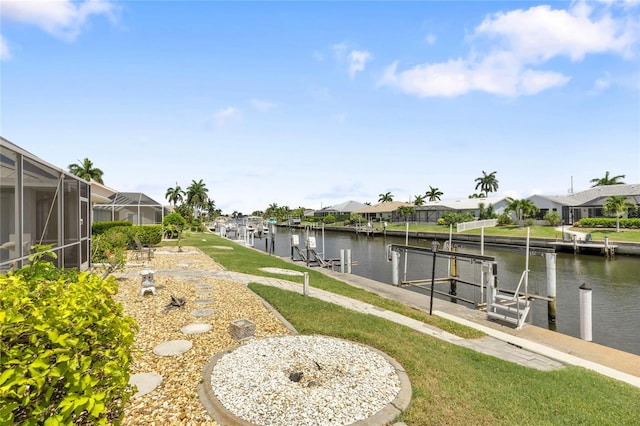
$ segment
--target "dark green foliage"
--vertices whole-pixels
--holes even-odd
[[[552,226],[557,226],[561,224],[561,219],[559,213],[556,211],[550,211],[546,212],[543,218],[546,221]]]
[[[336,219],[334,215],[330,214],[323,218],[323,222],[327,224],[330,224],[335,223]]]
[[[143,225],[141,226],[132,226],[131,232],[135,235],[137,235],[140,241],[144,245],[148,245],[150,246],[157,245],[161,242],[162,238],[162,225]]]
[[[105,233],[109,229],[114,227],[127,226],[132,226],[132,223],[129,221],[105,221],[101,222],[94,222],[92,225],[92,235],[99,235]]]
[[[589,228],[616,228],[616,218],[583,218],[574,224],[574,226]],[[640,218],[623,218],[619,220],[620,228],[640,228]]]
[[[169,238],[177,238],[179,234],[185,227],[187,223],[183,216],[178,213],[171,213],[164,217],[163,224],[165,235]]]
[[[513,224],[513,220],[511,218],[508,213],[503,213],[497,217],[497,225],[502,226],[512,225]]]
[[[123,414],[123,408],[134,392],[129,385],[129,369],[136,325],[132,319],[123,315],[122,308],[111,298],[118,290],[114,279],[104,280],[94,274],[85,273],[73,274],[58,270],[37,254],[32,265],[0,278],[0,363],[3,367],[0,373],[0,424],[52,425],[56,424],[118,424]]]
[[[467,222],[475,220],[474,216],[468,212],[458,212],[447,211],[443,215],[438,221],[438,225],[455,225],[459,223]]]

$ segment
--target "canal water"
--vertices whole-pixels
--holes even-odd
[[[592,289],[593,342],[640,355],[640,258],[620,255],[610,259],[594,255],[575,255],[571,253],[557,253],[556,264],[557,296],[557,317],[554,329],[558,332],[580,338],[579,307],[579,287],[583,284]],[[351,273],[392,285],[392,264],[387,261],[386,245],[391,244],[405,245],[405,237],[370,237],[360,234],[316,230],[308,234],[316,238],[318,253],[324,253],[325,259],[339,259],[341,249],[350,249],[353,263]],[[485,246],[484,255],[495,257],[498,265],[498,288],[515,290],[526,265],[525,249],[507,249]],[[400,257],[400,280],[428,280],[427,287],[430,282],[433,256],[409,253],[406,260],[407,267],[405,276],[404,257]],[[546,262],[544,256],[529,256],[529,293],[547,296]],[[291,234],[298,234],[303,247],[307,235],[305,230],[280,227],[275,231],[275,256],[290,257],[291,249]],[[530,322],[539,327],[550,328],[547,315],[547,301],[537,300],[533,304]],[[480,265],[459,261],[458,271],[461,278],[476,282],[480,281]],[[467,299],[481,301],[479,288],[458,283],[457,295]],[[448,261],[440,257],[436,262],[436,278],[447,278]],[[470,244],[457,247],[458,252],[481,254],[479,245]],[[432,240],[409,238],[409,245],[430,248]],[[267,239],[255,239],[254,247],[266,251],[271,242],[271,236]],[[436,284],[436,290],[449,292],[449,283]],[[407,291],[427,291],[420,288],[408,286]],[[448,296],[436,295],[442,299],[450,300]],[[458,301],[458,303],[473,308],[470,304]]]

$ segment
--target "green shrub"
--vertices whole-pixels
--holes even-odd
[[[543,219],[548,222],[550,226],[557,226],[561,224],[561,219],[559,213],[556,211],[547,211],[544,216]]]
[[[442,217],[438,219],[438,224],[447,225],[455,225],[459,223],[467,222],[475,220],[474,216],[468,212],[458,212],[446,211]]]
[[[127,226],[132,226],[132,223],[129,221],[105,221],[101,222],[93,222],[92,227],[92,235],[99,235],[105,233],[109,229],[114,227]]]
[[[133,242],[133,236],[137,235],[140,241],[143,245],[147,245],[152,246],[157,245],[161,242],[162,238],[162,225],[142,225],[140,226],[133,226],[131,230],[131,239]],[[135,248],[135,245],[131,246]]]
[[[177,238],[179,234],[185,227],[187,223],[183,216],[178,213],[171,213],[164,217],[163,222],[163,227],[165,231],[165,235],[169,238]]]
[[[336,222],[336,219],[334,215],[330,214],[323,218],[323,222],[326,224],[332,224]]]
[[[136,326],[134,320],[123,315],[122,307],[110,297],[118,291],[114,278],[104,280],[96,275],[85,272],[73,275],[56,269],[53,264],[37,258],[31,265],[0,278],[0,364],[4,367],[0,375],[0,424],[117,424],[122,417],[123,409],[134,391],[129,385],[129,367]]]
[[[511,218],[508,213],[503,213],[497,217],[497,225],[500,226],[504,226],[511,225],[513,224],[513,220]]]
[[[616,218],[581,218],[578,222],[574,223],[574,226],[590,228],[616,228]],[[640,228],[640,218],[620,218],[620,228]]]

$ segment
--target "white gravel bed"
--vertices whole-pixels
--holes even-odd
[[[347,425],[368,418],[393,401],[400,391],[400,380],[394,368],[380,353],[360,344],[323,336],[283,336],[257,339],[237,348],[221,357],[212,369],[211,386],[214,394],[226,409],[241,419],[261,426],[318,425]]]

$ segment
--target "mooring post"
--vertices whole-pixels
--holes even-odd
[[[450,274],[450,289],[449,294],[453,296],[457,296],[457,276],[458,278],[457,269],[457,260],[455,256],[451,256],[449,264]],[[454,246],[450,246],[449,250],[453,252],[457,251]],[[450,302],[457,303],[457,298],[452,297]]]
[[[350,274],[352,273],[352,266],[351,253],[351,249],[347,249],[346,252],[346,259],[347,273]]]
[[[392,270],[392,284],[396,286],[400,285],[399,284],[399,254],[397,250],[392,250],[391,252]]]
[[[556,323],[556,257],[556,253],[545,253],[546,266],[547,284],[548,309],[548,319],[549,323]]]
[[[585,282],[579,287],[580,299],[579,303],[580,309],[580,338],[587,341],[592,341],[592,289],[587,287]]]
[[[303,296],[308,296],[308,292],[309,276],[308,272],[304,272],[303,292]]]
[[[345,251],[344,249],[340,249],[340,272],[343,273],[345,272]]]

